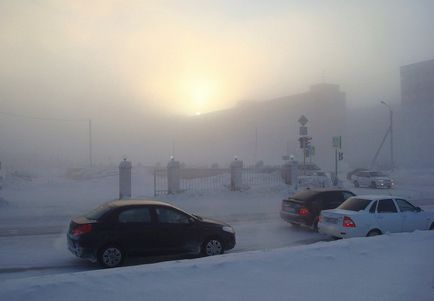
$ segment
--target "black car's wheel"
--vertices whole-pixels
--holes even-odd
[[[380,235],[382,234],[380,230],[376,229],[369,231],[367,235],[367,237],[376,236]]]
[[[429,230],[434,230],[434,222],[433,222],[430,227]]]
[[[98,253],[98,258],[97,258],[100,265],[106,268],[111,268],[120,266],[123,262],[124,258],[124,253],[122,249],[118,246],[114,245],[108,245],[106,246],[101,248]]]
[[[358,182],[359,181],[354,181],[354,186],[357,188],[361,187],[360,186]]]
[[[202,250],[202,254],[206,256],[210,256],[222,254],[224,252],[223,245],[220,239],[216,238],[210,238],[212,239],[208,239],[203,243]]]

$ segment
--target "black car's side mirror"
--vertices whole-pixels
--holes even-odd
[[[419,207],[416,207],[416,212],[420,212],[423,210]]]
[[[196,219],[192,217],[189,217],[188,220],[189,224],[192,224],[196,222]]]

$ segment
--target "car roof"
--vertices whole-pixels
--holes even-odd
[[[107,203],[107,205],[114,207],[132,206],[137,205],[161,205],[165,206],[176,207],[172,205],[171,204],[160,201],[144,199],[129,199],[127,200],[118,200],[112,201]]]
[[[107,206],[114,207],[124,207],[131,206],[144,205],[159,206],[163,206],[173,208],[182,212],[183,212],[188,215],[192,215],[191,214],[171,204],[164,202],[155,200],[143,199],[129,199],[127,200],[118,200],[112,201],[106,204]]]
[[[290,199],[305,200],[309,199],[319,194],[329,192],[350,192],[354,194],[354,193],[349,190],[340,188],[317,188],[313,189],[310,189],[299,191],[289,197]]]
[[[350,190],[342,188],[331,187],[328,187],[324,188],[313,188],[301,191],[298,192],[304,192],[308,191],[315,192],[337,192],[346,191],[350,191]]]
[[[371,200],[376,201],[374,200],[387,199],[407,199],[404,197],[395,196],[389,195],[356,195],[355,197],[357,198]]]

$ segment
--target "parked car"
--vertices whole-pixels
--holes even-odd
[[[353,176],[354,175],[359,172],[362,171],[368,171],[368,169],[364,168],[357,168],[353,170],[351,170],[351,171],[347,173],[346,178],[346,179],[351,181]]]
[[[323,188],[332,186],[332,181],[330,177],[324,172],[320,171],[314,171],[316,172],[311,172],[307,175],[302,175],[297,177],[297,183],[299,188]]]
[[[434,212],[426,212],[403,198],[382,195],[380,196],[359,196],[351,197],[335,209],[322,211],[319,219],[318,228],[320,233],[327,234],[339,238],[371,236],[378,235],[388,232],[410,232],[416,230],[423,230],[434,229]]]
[[[360,187],[381,188],[392,188],[394,184],[392,179],[383,173],[378,171],[372,171],[366,170],[368,171],[359,171],[355,173],[355,174],[351,176],[351,179],[355,187]]]
[[[344,202],[348,198],[356,195],[350,191],[339,189],[310,189],[305,191],[297,192],[286,200],[282,200],[280,216],[283,220],[288,222],[295,226],[301,225],[311,227],[315,230],[317,229],[318,218],[320,213],[322,210],[335,208]]]
[[[190,253],[209,255],[221,254],[226,250],[234,248],[235,244],[235,231],[230,225],[188,213],[167,203],[147,200],[120,200],[107,203],[84,215],[71,220],[67,236],[68,248],[76,256],[98,262],[104,267],[115,267],[121,265],[126,256],[135,256]]]

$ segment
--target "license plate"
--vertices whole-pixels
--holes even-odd
[[[295,209],[291,204],[284,204],[283,206],[283,210],[286,211],[290,212],[294,212],[296,211],[296,207]]]

